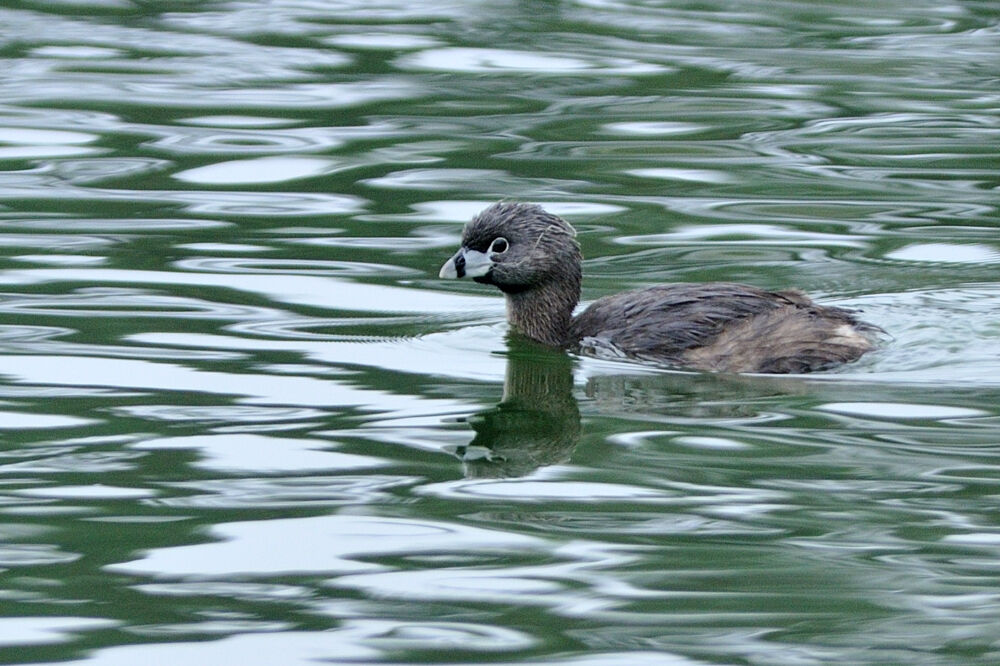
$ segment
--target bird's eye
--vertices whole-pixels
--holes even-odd
[[[489,253],[494,254],[501,254],[505,253],[508,249],[509,245],[507,240],[502,237],[497,237],[491,244],[489,248]]]

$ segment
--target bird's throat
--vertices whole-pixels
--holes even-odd
[[[538,286],[515,293],[506,292],[507,318],[510,325],[520,333],[540,343],[555,347],[561,347],[566,345],[574,308],[579,300],[580,286],[567,281]]]

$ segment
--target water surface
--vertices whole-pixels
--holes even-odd
[[[94,2],[12,2],[0,10],[0,655],[5,664],[274,663],[731,664],[990,664],[1000,659],[1000,532],[996,512],[1000,466],[1000,152],[1000,10],[987,2],[667,2],[600,0],[524,2]],[[825,302],[857,308],[891,334],[883,349],[840,371],[808,377],[741,377],[697,374],[547,351],[507,336],[501,298],[480,285],[439,281],[436,270],[456,246],[463,221],[499,198],[539,202],[576,224],[585,256],[585,299],[664,281],[736,280],[774,288],[796,285]]]

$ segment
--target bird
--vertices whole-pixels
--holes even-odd
[[[876,348],[875,338],[883,329],[859,319],[855,310],[817,304],[796,288],[773,291],[745,284],[728,282],[659,284],[600,298],[574,317],[581,296],[582,256],[575,229],[566,221],[535,204],[500,201],[477,214],[463,229],[460,248],[439,270],[440,279],[469,279],[496,287],[505,295],[507,320],[512,330],[542,345],[578,352],[631,359],[677,368],[711,372],[787,374],[828,370],[857,359]]]

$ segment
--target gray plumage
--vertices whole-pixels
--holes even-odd
[[[771,291],[736,283],[666,284],[601,298],[576,317],[571,316],[580,296],[582,257],[571,225],[534,204],[498,203],[485,210],[464,227],[461,250],[441,269],[441,277],[464,277],[466,265],[474,280],[499,287],[507,297],[508,320],[513,328],[530,338],[547,345],[582,350],[609,350],[622,356],[697,369],[730,372],[799,373],[826,369],[854,360],[874,348],[871,337],[881,329],[859,320],[851,310],[818,305],[797,290]]]

